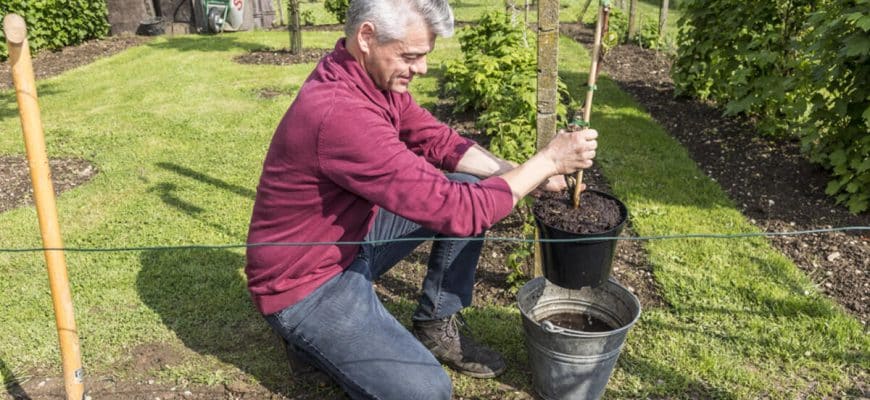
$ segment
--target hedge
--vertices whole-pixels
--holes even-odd
[[[726,114],[744,114],[753,117],[761,134],[784,136],[798,136],[809,159],[831,171],[831,179],[826,192],[855,213],[868,210],[870,198],[870,80],[870,0],[779,0],[749,3],[744,0],[721,0],[714,2],[699,0],[685,0],[678,38],[679,48],[673,71],[678,94],[691,94],[724,105]]]
[[[28,24],[28,40],[33,53],[43,49],[53,50],[81,43],[87,40],[105,37],[109,31],[106,2],[97,0],[0,0],[0,15],[4,16],[10,13],[20,14]],[[8,56],[5,37],[0,31],[0,59],[5,60]]]

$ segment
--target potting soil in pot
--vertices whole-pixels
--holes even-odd
[[[619,204],[615,201],[591,191],[585,191],[581,193],[580,208],[574,209],[571,197],[567,192],[553,193],[544,193],[535,201],[533,210],[535,215],[548,225],[569,232],[584,234],[603,232],[610,230],[619,225],[622,221]]]

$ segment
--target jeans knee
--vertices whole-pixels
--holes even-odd
[[[476,176],[464,173],[453,172],[455,173],[450,173],[446,174],[447,178],[452,181],[462,182],[475,183],[481,180]]]
[[[442,370],[441,374],[436,377],[432,382],[432,394],[431,398],[441,400],[450,400],[452,397],[452,382],[448,374]]]

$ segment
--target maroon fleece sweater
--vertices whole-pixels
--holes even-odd
[[[249,228],[248,243],[361,241],[370,229],[377,209],[381,207],[443,234],[458,236],[476,235],[507,215],[513,206],[510,188],[502,178],[492,177],[473,184],[447,181],[441,170],[452,171],[473,142],[461,137],[418,105],[410,95],[380,90],[346,49],[342,38],[332,52],[323,58],[306,81],[277,128],[265,159]],[[350,265],[359,250],[359,245],[320,244],[311,246],[248,246],[246,270],[249,290],[256,306],[263,314],[271,314],[298,302],[318,287]]]

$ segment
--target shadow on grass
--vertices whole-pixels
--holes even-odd
[[[231,364],[253,377],[270,391],[292,398],[323,398],[330,389],[317,388],[311,383],[295,380],[291,377],[281,342],[258,312],[254,308],[247,291],[243,271],[245,260],[243,255],[224,250],[173,250],[144,252],[140,257],[142,267],[137,279],[137,290],[144,303],[158,314],[164,324],[173,330],[186,347],[202,355],[213,356],[224,362]]]
[[[254,200],[256,195],[255,191],[245,187],[228,183],[222,180],[180,165],[169,162],[157,162],[156,166],[168,171],[211,185],[215,187],[235,194],[248,199]]]
[[[248,51],[263,48],[263,43],[242,41],[238,34],[230,33],[224,33],[219,35],[191,35],[171,37],[166,37],[166,40],[148,42],[145,46],[158,49],[172,50],[182,52],[192,51],[205,52],[213,51],[216,52],[223,52],[236,49],[243,49]]]
[[[645,383],[649,388],[662,387],[658,391],[652,390],[645,390],[646,393],[639,393],[629,390],[622,390],[615,388],[608,388],[605,393],[606,397],[615,399],[634,398],[671,398],[677,392],[676,398],[699,399],[738,399],[735,395],[725,390],[714,387],[707,383],[682,374],[667,365],[667,360],[656,361],[637,357],[630,354],[623,353],[619,357],[617,368],[621,369],[624,374],[637,376],[640,381]],[[630,334],[628,340],[631,340]]]
[[[7,394],[11,396],[12,399],[19,400],[30,400],[31,398],[21,386],[19,380],[1,358],[0,360],[0,376],[2,376],[5,383],[5,389]]]
[[[236,232],[223,226],[210,221],[205,215],[208,210],[181,198],[177,193],[179,189],[177,184],[169,182],[160,182],[148,189],[149,193],[154,193],[167,205],[178,210],[188,216],[194,218],[211,227],[221,231],[231,236],[236,237],[240,234],[244,235],[244,232]],[[194,180],[237,195],[247,199],[253,200],[256,195],[255,191],[245,187],[228,183],[222,180],[174,163],[164,162],[154,164],[163,169]]]
[[[0,122],[9,118],[19,118],[19,108],[16,96],[16,91],[13,87],[9,89],[0,91]],[[55,85],[39,83],[37,86],[37,96],[39,97],[50,96],[59,93]]]
[[[141,255],[142,268],[137,278],[137,290],[144,303],[158,314],[164,324],[172,329],[185,346],[202,355],[213,356],[240,369],[273,393],[293,398],[341,398],[335,387],[318,387],[314,383],[295,379],[290,375],[280,341],[252,305],[243,276],[244,256],[229,250],[191,250],[149,251]],[[532,372],[527,360],[521,320],[517,312],[508,307],[483,307],[466,310],[466,317],[475,337],[505,355],[509,370],[497,379],[501,384],[497,389],[481,389],[479,381],[452,373],[456,395],[477,398],[482,390],[487,393],[481,398],[503,398],[513,396],[517,390],[532,394]],[[663,364],[623,355],[618,368],[625,368],[625,373],[639,376],[640,381],[647,382],[659,379],[669,382],[678,382],[703,397],[730,398],[727,394],[677,373]],[[385,306],[401,321],[407,325],[416,303],[410,299],[394,302],[385,302]],[[608,394],[617,398],[626,393],[616,390]]]

